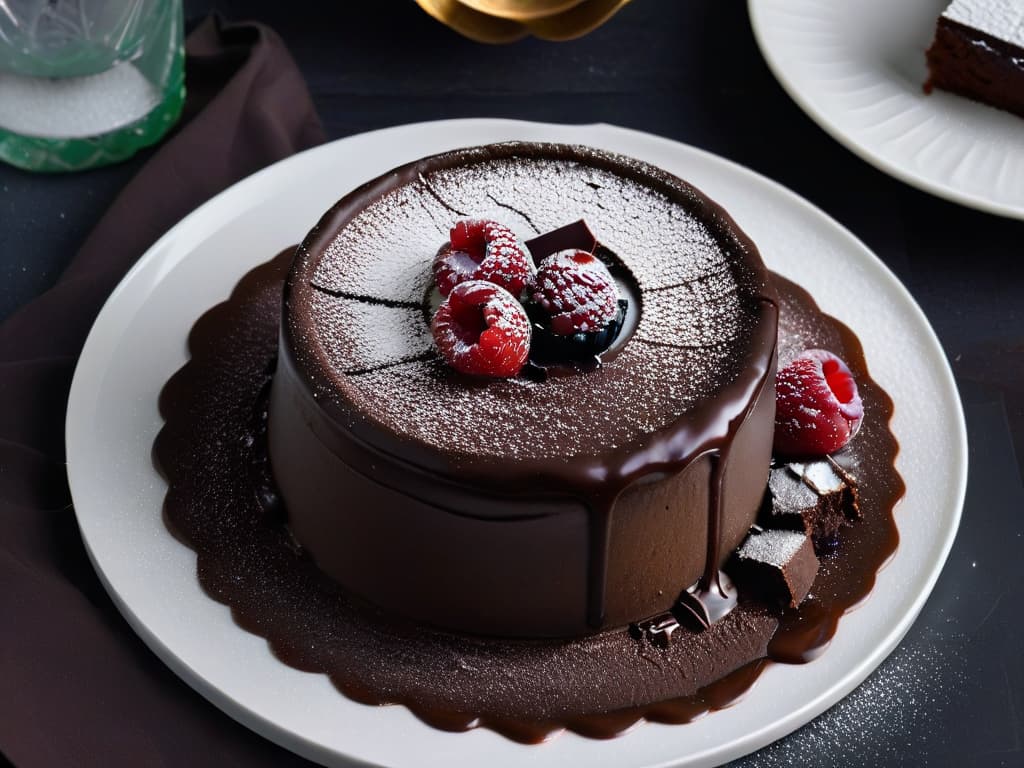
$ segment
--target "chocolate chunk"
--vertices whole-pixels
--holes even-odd
[[[666,613],[636,624],[630,625],[630,632],[636,639],[644,639],[656,646],[665,648],[669,646],[673,633],[681,626],[672,613]]]
[[[786,465],[770,471],[768,484],[770,499],[762,515],[762,523],[766,528],[796,531],[810,536],[818,548],[835,538],[839,531],[847,522],[842,506],[843,497],[842,488],[829,488],[825,483],[815,488],[805,481],[802,473],[803,465]]]
[[[752,533],[736,551],[732,559],[730,571],[743,596],[794,608],[798,607],[810,590],[818,571],[819,563],[810,537],[802,533],[784,530],[770,530],[757,533]]]
[[[821,501],[817,494],[803,483],[800,477],[794,473],[786,466],[770,469],[768,481],[768,497],[759,519],[760,523],[766,528],[792,530],[811,535]]]
[[[672,612],[680,622],[696,632],[703,631],[727,615],[737,604],[737,592],[728,575],[719,570],[709,584],[703,584],[703,578],[682,593],[673,607]]]
[[[767,528],[801,532],[811,537],[816,551],[820,553],[836,538],[841,528],[860,517],[859,500],[854,476],[830,457],[822,460],[806,463],[790,463],[771,469],[768,483],[769,499],[760,517],[761,524]]]
[[[580,250],[592,253],[597,245],[597,240],[583,219],[540,235],[530,240],[525,241],[525,245],[530,252],[535,262],[539,264],[546,256],[565,250]]]

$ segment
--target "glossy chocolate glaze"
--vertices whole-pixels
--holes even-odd
[[[456,630],[503,636],[568,637],[627,624],[667,610],[691,584],[714,621],[735,603],[717,572],[755,518],[764,484],[750,466],[769,465],[773,403],[777,300],[757,250],[723,210],[680,179],[635,160],[579,146],[511,143],[445,153],[398,168],[343,197],[301,244],[287,282],[279,367],[270,405],[270,457],[296,536],[325,571],[351,591],[391,612]],[[457,373],[424,351],[420,313],[412,309],[385,338],[370,324],[340,324],[338,318],[398,308],[425,294],[422,275],[448,226],[468,209],[476,215],[490,202],[525,219],[528,227],[543,227],[547,215],[573,220],[574,206],[588,207],[604,229],[596,233],[636,285],[636,326],[605,364],[575,380],[481,382]],[[360,554],[392,550],[398,565],[371,571],[358,561]],[[383,345],[400,350],[368,370],[364,362]],[[669,242],[632,242],[665,226]],[[743,455],[747,469],[730,472],[730,454]],[[555,202],[534,200],[552,186],[558,187]],[[657,556],[667,537],[677,550]],[[496,616],[488,607],[500,602],[505,610]]]
[[[779,615],[745,599],[728,616],[701,633],[680,627],[664,649],[636,639],[626,630],[604,632],[570,641],[512,641],[453,634],[389,617],[340,591],[296,545],[272,496],[262,438],[265,399],[277,348],[280,288],[291,257],[288,253],[246,275],[228,300],[203,315],[189,337],[190,361],[166,384],[159,404],[166,423],[154,447],[155,457],[169,484],[164,513],[170,530],[197,553],[198,578],[209,596],[229,606],[238,625],[267,639],[277,658],[301,670],[326,673],[344,695],[366,704],[403,703],[425,722],[451,731],[485,726],[521,742],[537,742],[565,728],[597,739],[615,736],[642,719],[670,723],[686,722],[733,702],[752,685],[767,661],[806,661],[822,652],[843,614],[867,597],[879,569],[894,551],[898,540],[892,511],[904,488],[893,464],[898,447],[888,428],[892,402],[869,377],[860,344],[849,329],[819,312],[805,291],[781,278],[780,358],[785,361],[806,347],[827,347],[841,355],[855,373],[865,405],[865,423],[855,440],[837,458],[859,476],[863,521],[843,531],[834,552],[824,558],[811,595],[798,610]]]

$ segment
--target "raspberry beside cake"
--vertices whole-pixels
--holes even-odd
[[[347,590],[390,614],[474,634],[526,637],[575,637],[657,616],[689,600],[707,620],[726,609],[733,594],[720,569],[748,533],[764,498],[773,438],[777,299],[756,249],[725,212],[686,183],[646,164],[584,147],[537,144],[501,144],[438,155],[397,169],[355,190],[330,210],[300,247],[287,281],[278,366],[270,396],[269,457],[294,536],[321,568]],[[440,359],[430,334],[432,261],[456,219],[499,219],[524,240],[585,218],[629,304],[622,331],[594,370],[565,369],[537,378],[480,379],[458,372]]]

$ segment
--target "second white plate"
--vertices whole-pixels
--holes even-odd
[[[1024,118],[938,90],[927,96],[922,89],[927,76],[925,51],[933,39],[936,21],[950,0],[859,0],[855,2],[824,2],[820,0],[748,0],[749,15],[761,50],[778,80],[802,109],[837,140],[886,173],[930,193],[986,212],[1024,219]]]
[[[966,440],[960,403],[944,355],[924,316],[899,282],[860,242],[813,206],[773,182],[718,157],[671,141],[610,126],[564,126],[496,120],[459,120],[405,126],[347,138],[285,160],[235,185],[180,222],[139,261],[108,301],[89,335],[73,382],[67,417],[68,472],[79,523],[93,563],[119,609],[150,648],[189,684],[229,714],[266,737],[312,759],[331,765],[361,764],[447,768],[580,765],[595,768],[716,765],[752,751],[792,731],[843,697],[866,677],[902,638],[930,593],[956,533],[966,480]],[[567,733],[541,746],[522,746],[485,730],[456,735],[428,728],[402,707],[366,707],[343,697],[324,676],[298,672],[275,659],[264,640],[238,628],[226,607],[211,600],[198,586],[195,555],[170,535],[160,518],[165,485],[150,462],[152,442],[161,425],[156,398],[166,379],[186,361],[186,336],[203,311],[224,299],[245,272],[301,238],[332,203],[355,186],[409,160],[454,148],[511,139],[584,143],[644,159],[695,183],[728,209],[759,246],[768,265],[809,288],[824,309],[850,325],[862,341],[872,374],[897,403],[892,427],[902,447],[897,463],[908,490],[896,517],[903,541],[867,602],[842,620],[832,647],[811,665],[770,667],[744,701],[684,727],[644,723],[622,738],[598,742]]]

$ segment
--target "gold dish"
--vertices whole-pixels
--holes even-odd
[[[509,43],[530,35],[550,41],[570,40],[586,34],[605,22],[631,0],[416,0],[419,6],[430,15],[466,37],[482,43]]]
[[[528,22],[535,19],[547,17],[563,12],[581,4],[584,0],[460,0],[461,4],[488,15],[520,22]]]

